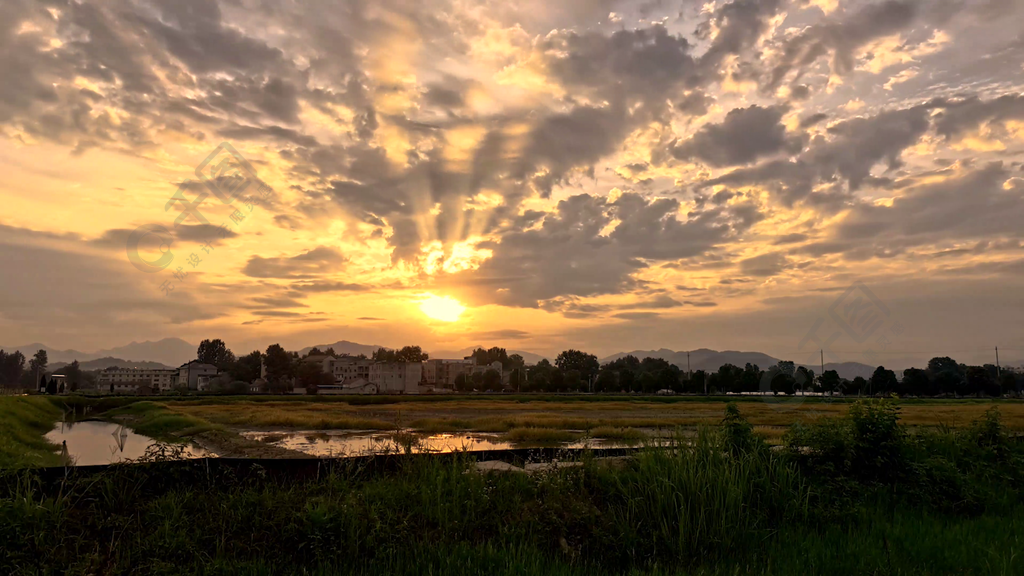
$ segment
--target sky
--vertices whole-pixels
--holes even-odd
[[[0,43],[0,344],[37,343],[86,351],[167,337],[224,339],[237,354],[278,342],[292,349],[336,340],[447,351],[480,344],[551,354],[570,347],[604,355],[638,348],[754,350],[797,361],[859,361],[907,367],[941,354],[971,362],[1024,360],[1024,2],[1018,0],[823,0],[645,1],[349,0],[125,0],[91,1],[3,0]]]

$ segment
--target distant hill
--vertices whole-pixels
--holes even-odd
[[[50,364],[69,363],[77,359],[80,363],[105,358],[131,358],[176,367],[196,357],[197,346],[178,338],[165,338],[157,341],[133,342],[124,346],[90,352],[83,352],[75,350],[61,350],[52,348],[40,343],[36,343],[18,346],[5,346],[1,348],[8,352],[19,351],[30,359],[39,349],[46,350]]]
[[[430,358],[443,359],[461,359],[471,355],[473,351],[479,348],[489,348],[489,346],[478,345],[454,351],[433,351],[429,352]],[[519,350],[505,349],[509,355],[518,354],[522,357],[527,365],[532,365],[548,357],[533,353]]]
[[[101,370],[111,367],[145,369],[172,369],[178,366],[169,366],[158,362],[144,361],[134,361],[111,357],[105,357],[84,362],[80,361],[79,366],[80,370],[86,371]],[[48,369],[58,373],[71,363],[59,362],[49,364]]]
[[[336,354],[345,354],[354,355],[363,354],[369,357],[382,346],[376,345],[366,345],[343,340],[330,344],[322,344],[308,347],[298,350],[299,356],[304,356],[314,347],[325,352],[328,348],[333,348]]]
[[[694,371],[701,370],[708,372],[716,372],[722,365],[731,364],[742,368],[748,363],[754,364],[763,370],[778,363],[779,359],[760,352],[718,351],[707,349],[689,351],[689,368]],[[641,360],[646,357],[661,358],[685,370],[687,369],[687,351],[659,350],[639,350],[619,353],[600,359],[603,364],[631,354]],[[875,367],[855,362],[844,362],[842,363],[825,363],[824,370],[836,370],[842,378],[853,379],[859,376],[869,378],[874,371]],[[820,366],[808,365],[816,374],[822,370]]]

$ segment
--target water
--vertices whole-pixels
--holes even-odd
[[[523,445],[502,440],[500,436],[480,433],[429,434],[401,433],[357,433],[342,431],[254,432],[241,432],[244,437],[319,457],[336,457],[402,453],[445,453],[457,451],[473,451],[502,450],[523,447]],[[598,448],[626,446],[620,443],[590,439],[558,444],[560,448]]]
[[[59,445],[66,441],[68,454],[75,465],[85,466],[110,464],[130,459],[138,459],[146,454],[147,449],[167,445],[146,436],[138,434],[125,427],[113,423],[97,421],[64,422],[46,435],[47,439]],[[189,459],[211,455],[201,448],[193,446],[185,446],[181,455]]]

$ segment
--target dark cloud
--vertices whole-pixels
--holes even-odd
[[[767,277],[777,275],[786,269],[790,264],[784,254],[776,253],[768,253],[739,261],[739,269],[743,274],[751,276]]]
[[[547,38],[544,47],[549,53],[548,67],[567,87],[611,101],[627,98],[635,98],[652,104],[659,103],[682,87],[696,87],[700,81],[695,62],[690,54],[690,46],[685,38],[669,34],[666,28],[659,24],[650,27],[616,31],[610,35],[594,32],[579,34],[572,32]]]
[[[480,248],[492,249],[493,255],[476,270],[453,275],[445,283],[463,292],[463,297],[474,302],[491,302],[515,306],[535,307],[546,301],[568,296],[582,297],[626,292],[639,286],[633,274],[647,266],[648,261],[670,260],[698,255],[746,229],[748,225],[728,209],[720,207],[710,210],[691,212],[685,221],[678,217],[679,202],[673,199],[648,200],[635,193],[625,193],[612,203],[601,197],[578,195],[559,202],[557,213],[546,216],[540,228],[507,232],[499,242],[481,244]],[[619,221],[611,232],[604,231],[614,220]]]
[[[779,58],[772,65],[767,87],[774,91],[792,71],[798,79],[821,58],[829,55],[831,71],[840,76],[848,74],[855,68],[855,56],[860,48],[876,39],[892,35],[907,29],[922,12],[922,2],[915,0],[889,0],[884,2],[869,4],[853,14],[838,13],[833,19],[807,27],[795,36],[786,40],[781,49]],[[940,0],[935,5],[944,3]]]
[[[935,121],[937,133],[948,139],[954,139],[978,131],[982,126],[995,122],[1005,122],[1011,120],[1024,120],[1024,95],[1016,94],[1007,94],[985,102],[976,96],[963,100],[950,102],[943,111],[938,114]]]
[[[941,182],[913,187],[894,199],[891,206],[861,203],[835,228],[835,240],[859,247],[870,245],[885,247],[911,246],[949,241],[994,237],[1024,238],[1024,228],[1020,224],[1024,215],[1024,186],[1003,188],[1010,175],[1002,163],[993,163],[985,167],[964,173]]]
[[[256,278],[309,279],[339,271],[349,260],[335,249],[321,246],[298,255],[290,257],[275,257],[265,258],[258,256],[252,256],[242,270],[243,274]],[[301,286],[294,287],[301,290]]]
[[[721,72],[721,65],[727,56],[743,54],[751,49],[767,29],[769,20],[775,15],[783,4],[782,0],[735,0],[718,7],[697,29],[697,36],[704,38],[709,37],[713,30],[718,31],[709,48],[701,57],[701,67],[716,74]]]
[[[785,126],[780,122],[787,109],[783,107],[762,107],[754,105],[747,108],[731,110],[721,124],[707,124],[689,139],[673,145],[670,152],[678,159],[698,159],[716,167],[746,164],[754,161],[761,157],[785,151],[790,154],[798,153],[803,144],[800,136],[787,136]]]
[[[236,28],[224,25],[219,3],[205,0],[155,0],[161,14],[159,19],[144,19],[145,24],[164,44],[169,52],[185,63],[193,72],[202,73],[218,72],[261,71],[281,62],[284,54],[278,49],[269,47],[266,43],[245,35]]]
[[[656,312],[624,312],[615,314],[611,317],[618,319],[625,320],[645,320],[659,317],[661,315]]]
[[[172,223],[167,225],[159,225],[167,232],[168,238],[164,238],[161,233],[161,238],[171,240],[173,249],[173,240],[198,244],[209,244],[215,246],[227,239],[236,238],[239,234],[229,229],[210,224],[197,224],[193,225],[183,224],[176,226]],[[135,229],[120,228],[106,230],[102,235],[89,241],[91,245],[125,251],[129,237]]]
[[[360,292],[372,289],[364,284],[329,281],[304,281],[306,282],[293,283],[290,288],[299,292],[308,293],[343,292]]]

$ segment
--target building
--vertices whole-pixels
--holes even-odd
[[[433,359],[425,361],[423,367],[424,375],[423,379],[426,384],[434,386],[438,388],[454,388],[455,380],[459,374],[466,374],[468,377],[472,372],[475,364],[472,358],[458,360],[450,359]]]
[[[110,391],[112,385],[114,393],[135,393],[142,386],[147,386],[156,391],[167,391],[172,389],[177,385],[179,371],[175,369],[146,369],[124,368],[108,368],[98,374],[97,385],[101,391]]]
[[[360,380],[365,381],[370,381],[371,366],[375,363],[371,360],[366,358],[344,355],[336,358],[331,358],[328,366],[326,367],[325,372],[332,374],[336,383],[340,385],[346,385]]]
[[[394,393],[415,394],[419,392],[419,385],[423,378],[423,364],[418,362],[397,362],[393,363],[385,362],[375,362],[370,365],[369,382],[376,385],[379,393]]]
[[[185,387],[189,390],[208,390],[211,379],[217,375],[218,369],[213,365],[202,363],[197,360],[193,360],[181,366],[178,370],[177,386],[181,387]]]

